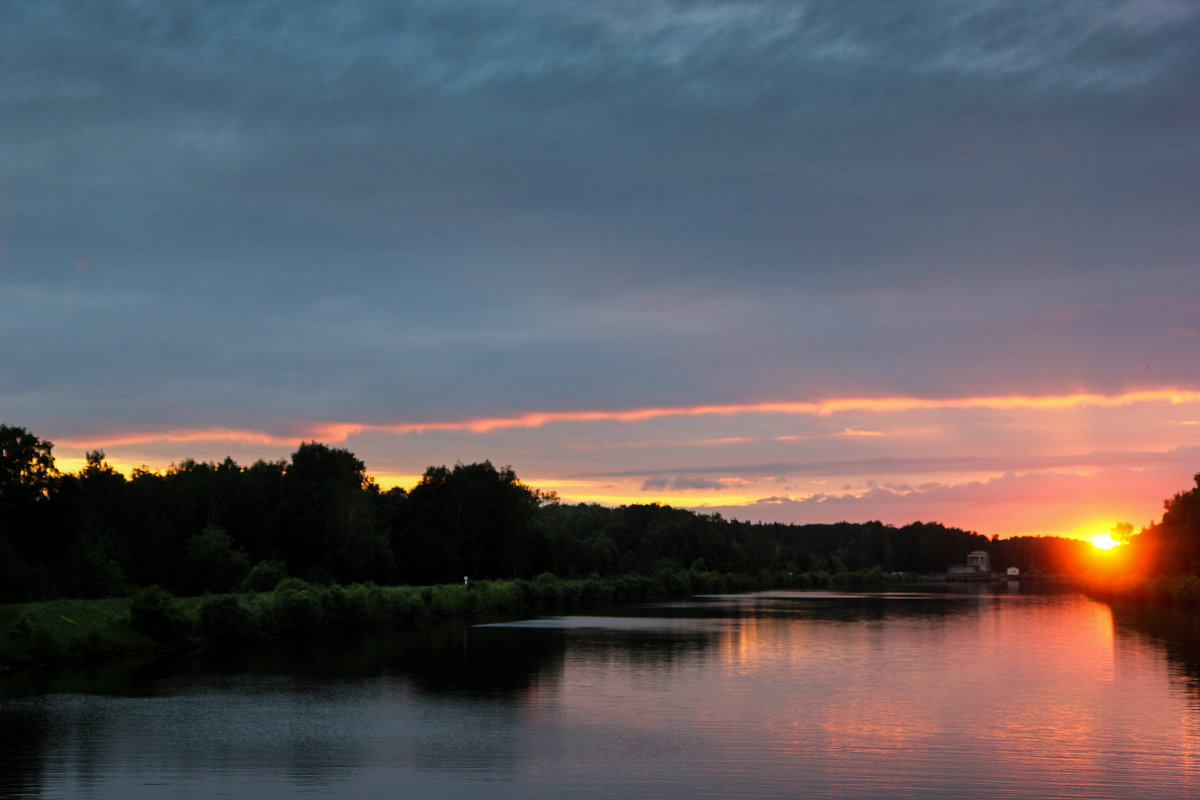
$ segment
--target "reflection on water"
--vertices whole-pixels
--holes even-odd
[[[0,701],[0,797],[258,797],[398,795],[456,797],[934,797],[1191,798],[1200,786],[1200,652],[1193,621],[1138,616],[1068,594],[1040,595],[966,587],[955,590],[874,594],[782,593],[713,597],[598,616],[570,616],[478,626],[446,625],[298,646],[261,647],[232,654],[105,666],[89,672],[9,676],[0,687],[9,699]]]

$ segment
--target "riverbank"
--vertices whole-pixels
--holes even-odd
[[[1200,575],[1164,575],[1146,578],[1106,579],[1089,580],[1081,579],[1075,581],[1085,593],[1097,599],[1112,603],[1166,607],[1188,610],[1200,609]]]
[[[209,647],[263,640],[292,639],[392,625],[409,625],[453,617],[581,610],[610,604],[665,600],[699,594],[771,589],[858,588],[915,580],[915,576],[883,575],[880,571],[829,573],[765,573],[757,576],[698,570],[663,571],[653,576],[630,575],[608,578],[559,578],[547,572],[533,580],[496,580],[429,586],[315,585],[293,578],[285,579],[271,592],[176,598],[153,586],[126,597],[89,600],[70,599],[0,606],[0,668],[69,662],[89,662],[146,652]]]

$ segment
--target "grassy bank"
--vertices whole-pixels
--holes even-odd
[[[416,624],[435,619],[492,614],[544,613],[716,593],[778,588],[827,588],[850,589],[881,585],[886,578],[877,570],[860,573],[787,573],[751,575],[695,570],[663,571],[653,576],[628,575],[611,578],[562,579],[547,573],[533,580],[473,581],[469,584],[387,587],[368,584],[317,586],[292,578],[284,579],[272,592],[176,598],[155,587],[139,590],[129,597],[94,600],[63,600],[0,606],[0,666],[9,667],[71,661],[91,661],[143,652],[222,645],[272,639],[290,639],[390,625]]]
[[[0,606],[0,666],[7,666],[75,660],[96,660],[161,647],[156,641],[133,629],[130,623],[130,598],[113,598],[96,600],[80,600],[70,599]]]
[[[1134,605],[1147,605],[1191,610],[1200,609],[1200,575],[1164,575],[1145,578],[1131,578],[1120,580],[1078,581],[1084,591],[1091,596],[1107,602]]]

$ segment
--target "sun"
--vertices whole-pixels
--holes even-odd
[[[1110,550],[1123,544],[1113,538],[1109,532],[1105,532],[1097,534],[1090,539],[1090,543],[1095,547],[1102,550]]]

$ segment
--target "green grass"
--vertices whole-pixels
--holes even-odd
[[[0,606],[0,668],[68,661],[96,662],[110,657],[162,650],[270,639],[304,638],[383,625],[406,625],[444,617],[551,612],[621,603],[652,601],[697,594],[747,591],[756,588],[860,588],[884,582],[878,569],[862,573],[763,574],[755,576],[699,570],[665,571],[654,576],[632,575],[563,579],[546,572],[533,580],[474,581],[468,586],[453,584],[418,587],[383,587],[371,585],[317,586],[291,577],[280,582],[275,591],[234,595],[176,598],[156,590],[139,590],[133,597],[93,600],[61,600]],[[131,606],[139,596],[136,619],[131,614]]]
[[[155,641],[133,630],[129,622],[129,600],[124,598],[97,600],[72,599],[0,606],[0,664],[13,665],[86,658],[91,659],[155,649],[159,646]]]

